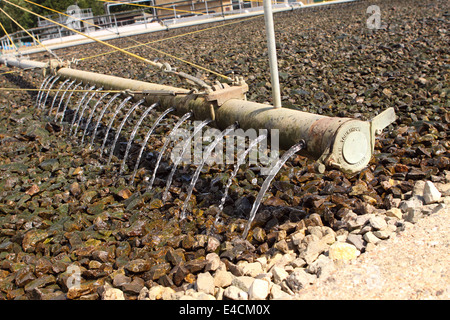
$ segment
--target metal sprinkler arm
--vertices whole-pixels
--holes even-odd
[[[237,121],[242,130],[256,129],[278,130],[280,148],[287,150],[301,140],[305,140],[307,146],[298,153],[318,160],[318,170],[323,171],[328,167],[339,169],[345,172],[354,173],[361,171],[369,164],[374,150],[375,136],[378,132],[396,120],[394,109],[390,108],[382,112],[371,121],[363,121],[356,119],[323,116],[287,108],[275,108],[269,105],[245,100],[245,93],[248,88],[244,81],[240,81],[233,86],[222,84],[210,93],[145,82],[91,72],[73,69],[56,64],[51,66],[45,63],[27,60],[19,60],[8,57],[0,57],[0,63],[23,68],[33,68],[43,73],[53,72],[62,79],[71,79],[105,88],[105,90],[118,90],[122,91],[128,89],[135,94],[133,100],[145,98],[147,106],[159,102],[158,109],[163,111],[175,107],[175,113],[181,116],[190,112],[196,120],[213,120],[212,124],[222,131]]]

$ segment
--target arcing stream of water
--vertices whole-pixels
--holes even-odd
[[[194,131],[190,137],[185,142],[183,146],[182,151],[179,157],[176,158],[173,164],[173,167],[167,180],[165,189],[162,198],[163,203],[167,200],[169,193],[169,189],[173,179],[173,177],[179,164],[180,164],[186,152],[191,141],[200,130],[213,120],[208,119],[204,121],[199,125],[195,127]]]
[[[147,117],[151,110],[153,110],[157,105],[157,103],[155,103],[146,109],[137,122],[130,136],[123,159],[119,174],[122,174],[125,169],[126,161],[133,141],[138,129],[142,123],[145,118]]]
[[[157,126],[167,114],[175,110],[175,108],[170,108],[166,110],[156,119],[156,120],[152,126],[148,131],[142,143],[141,148],[136,161],[132,176],[130,178],[130,183],[133,183],[139,167],[141,158],[144,150],[150,137],[154,130]]]
[[[260,190],[250,212],[249,219],[243,233],[243,238],[246,238],[250,229],[252,223],[255,218],[256,214],[261,203],[263,197],[267,191],[272,181],[281,168],[288,159],[293,155],[304,148],[305,148],[306,144],[303,140],[293,146],[287,151],[283,154],[281,158],[273,165]]]
[[[174,132],[189,118],[192,116],[192,113],[185,113],[179,120],[172,129],[170,133],[166,139],[162,148],[160,149],[159,154],[150,182],[147,188],[147,191],[150,191],[153,185],[157,172],[158,169],[163,156],[170,142]]]
[[[104,149],[106,145],[107,139],[110,131],[115,119],[120,111],[126,104],[128,101],[132,99],[132,96],[128,96],[130,97],[125,98],[121,103],[116,109],[112,118],[111,118],[107,128],[107,130],[104,137],[102,145],[100,149],[100,156],[102,156]]]
[[[222,142],[224,136],[228,135],[231,131],[236,130],[237,124],[233,124],[227,128],[222,132],[220,136],[216,137],[213,143],[211,143],[203,154],[201,163],[197,168],[192,178],[182,210],[180,217],[182,221],[186,216],[186,210],[192,195],[193,190],[198,179],[201,171],[205,163],[210,156],[212,152],[219,142]]]
[[[118,140],[120,135],[121,130],[131,114],[143,103],[145,102],[145,99],[141,99],[131,107],[120,124],[116,132],[116,134],[113,142],[112,145],[109,157],[107,163],[107,165],[109,165],[112,159],[116,146]]]

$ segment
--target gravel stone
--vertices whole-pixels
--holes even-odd
[[[429,204],[437,202],[441,199],[441,194],[436,187],[431,181],[426,181],[423,192],[423,196],[425,204]]]

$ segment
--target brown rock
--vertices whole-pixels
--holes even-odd
[[[142,259],[137,259],[129,261],[125,266],[125,270],[126,269],[131,272],[136,273],[144,272],[150,270],[151,266],[150,262],[146,260]]]
[[[132,194],[130,190],[126,188],[121,190],[117,193],[117,197],[118,196],[123,199],[125,200],[129,198]]]
[[[29,189],[25,192],[26,194],[31,196],[34,195],[40,191],[39,187],[35,184],[34,184],[29,188],[31,189]]]

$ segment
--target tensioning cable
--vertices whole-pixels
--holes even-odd
[[[154,40],[151,41],[146,43],[142,43],[124,48],[124,50],[127,50],[137,48],[142,46],[146,46],[150,44],[161,42],[178,38],[198,33],[215,29],[239,23],[258,18],[260,18],[260,16],[253,16],[253,17],[242,19],[219,25],[189,32],[183,34],[175,35],[170,37]],[[78,60],[82,61],[106,55],[112,54],[118,51],[115,50],[114,50],[94,55],[78,59]]]
[[[49,53],[54,56],[54,57],[60,61],[62,60],[53,52],[43,44],[35,37],[30,33],[19,23],[6,12],[1,8],[0,7],[0,12],[1,12],[5,15],[12,21],[21,29],[26,33],[35,41],[41,46]]]
[[[1,28],[4,32],[13,46],[14,46],[15,50],[18,51],[18,49],[16,45],[14,43],[8,32],[6,30],[1,22],[0,21],[0,26]]]
[[[174,59],[190,65],[194,67],[223,78],[227,80],[230,80],[230,78],[217,72],[216,72],[205,67],[203,67],[188,61],[173,55],[165,52],[164,51],[153,48],[144,43],[138,41],[134,39],[130,38],[130,40],[138,44],[138,46],[145,46],[152,50],[153,50],[159,53],[170,57]],[[29,3],[43,8],[59,14],[64,15],[68,17],[72,17],[71,16],[67,14],[47,7],[33,2],[28,0],[23,0]],[[100,27],[96,25],[87,21],[77,18],[76,19],[84,23],[97,27]],[[115,50],[111,52],[115,52],[118,50]],[[114,33],[116,32],[112,31],[110,31]],[[77,59],[80,60],[84,60],[82,59]],[[126,50],[128,49],[124,49],[122,50]],[[111,30],[106,29],[109,31]]]
[[[94,41],[102,44],[133,57],[137,59],[145,62],[151,65],[160,68],[164,66],[160,63],[156,63],[140,56],[132,53],[108,43],[90,36],[70,27],[43,16],[25,8],[18,5],[7,0],[1,0],[4,2],[40,18],[46,20],[75,33],[79,34]]]

